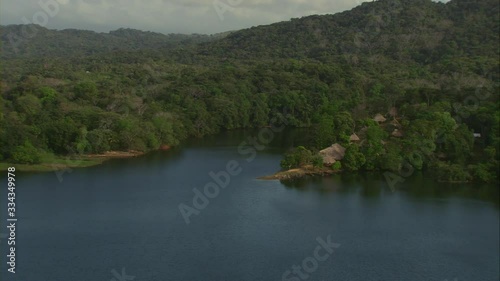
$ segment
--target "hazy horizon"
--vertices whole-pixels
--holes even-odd
[[[6,25],[35,23],[50,29],[73,29],[88,30],[98,32],[108,32],[122,28],[126,28],[163,33],[204,34],[212,34],[236,30],[288,20],[295,18],[317,14],[332,14],[351,9],[366,1],[356,0],[313,0],[309,1],[301,0],[168,0],[152,0],[146,6],[143,2],[136,0],[30,0],[23,1],[5,0],[0,3],[0,25]]]

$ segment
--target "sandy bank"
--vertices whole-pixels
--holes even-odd
[[[296,179],[308,176],[322,176],[335,174],[340,172],[325,167],[321,168],[310,166],[307,166],[299,168],[292,169],[285,171],[281,171],[273,175],[269,176],[260,177],[259,179],[264,180],[289,180]]]

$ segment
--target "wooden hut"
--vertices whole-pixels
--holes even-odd
[[[387,121],[387,120],[382,114],[378,114],[372,119],[375,121],[380,124],[381,123],[383,123]]]
[[[334,144],[332,146],[320,151],[319,153],[323,158],[323,163],[326,165],[331,165],[343,159],[345,155],[346,148],[343,147],[339,144]]]
[[[401,131],[397,129],[395,129],[392,133],[391,135],[394,137],[400,138],[404,136],[403,135],[402,131]]]
[[[350,138],[350,142],[359,142],[360,140],[360,139],[357,134],[355,134],[355,133],[351,135]]]

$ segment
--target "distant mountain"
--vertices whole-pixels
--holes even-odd
[[[54,57],[91,55],[113,51],[135,51],[147,49],[163,49],[176,48],[188,46],[202,42],[206,42],[221,38],[225,34],[212,35],[190,34],[192,35],[178,34],[166,34],[129,29],[120,29],[106,33],[99,33],[92,31],[68,29],[58,31],[49,29],[36,25],[10,25],[8,26],[0,26],[0,30],[2,47],[2,58],[15,58],[45,56]]]
[[[452,0],[445,4],[428,0],[380,0],[373,2],[365,2],[352,10],[332,15],[315,15],[278,23],[215,35],[201,35],[165,34],[128,29],[121,29],[107,33],[99,33],[72,29],[57,31],[34,25],[13,25],[0,27],[3,58],[49,56],[92,55],[112,51],[169,50],[190,47],[200,44],[196,49],[182,54],[208,58],[231,59],[303,59],[307,58],[323,61],[336,61],[347,58],[356,64],[366,62],[367,57],[378,61],[414,63],[425,65],[452,58],[461,60],[465,57],[480,57],[487,61],[496,58],[499,54],[498,46],[500,29],[499,24],[499,0]],[[25,31],[29,33],[34,29],[38,30],[33,38],[27,38]],[[486,63],[490,68],[497,64],[491,61]]]
[[[427,0],[380,0],[373,2],[366,2],[351,10],[333,15],[317,15],[215,35],[199,35],[165,34],[128,29],[120,29],[106,33],[70,29],[57,31],[34,25],[13,25],[0,27],[3,58],[78,57],[113,53],[119,56],[121,52],[138,52],[137,56],[147,57],[147,51],[153,50],[155,55],[186,64],[212,64],[222,61],[251,61],[285,59],[307,59],[330,63],[348,62],[348,66],[379,74],[400,72],[407,76],[424,76],[426,80],[435,75],[461,73],[490,74],[498,78],[499,36],[499,0],[454,0],[444,3]],[[38,30],[30,39],[31,30]]]
[[[327,60],[340,55],[351,55],[364,56],[378,54],[394,60],[408,59],[424,63],[439,60],[443,54],[457,56],[498,55],[499,29],[499,0],[453,0],[446,4],[429,0],[381,0],[373,2],[365,2],[352,10],[332,15],[310,16],[264,26],[254,27],[236,32],[219,41],[207,43],[200,49],[200,54],[249,59],[254,57],[287,58],[313,58],[321,60]]]

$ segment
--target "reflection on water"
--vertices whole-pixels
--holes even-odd
[[[488,184],[463,184],[439,183],[428,177],[422,172],[415,173],[412,177],[405,180],[405,182],[396,185],[396,190],[392,191],[387,183],[386,183],[382,173],[365,173],[361,173],[326,176],[325,177],[319,176],[309,177],[293,180],[285,180],[280,182],[288,188],[306,192],[311,192],[328,193],[332,192],[341,193],[358,193],[362,196],[368,198],[381,198],[383,194],[390,194],[396,192],[402,193],[412,199],[427,200],[435,200],[451,198],[459,198],[485,201],[493,203],[498,207],[500,206],[499,199],[499,189],[496,185]]]

